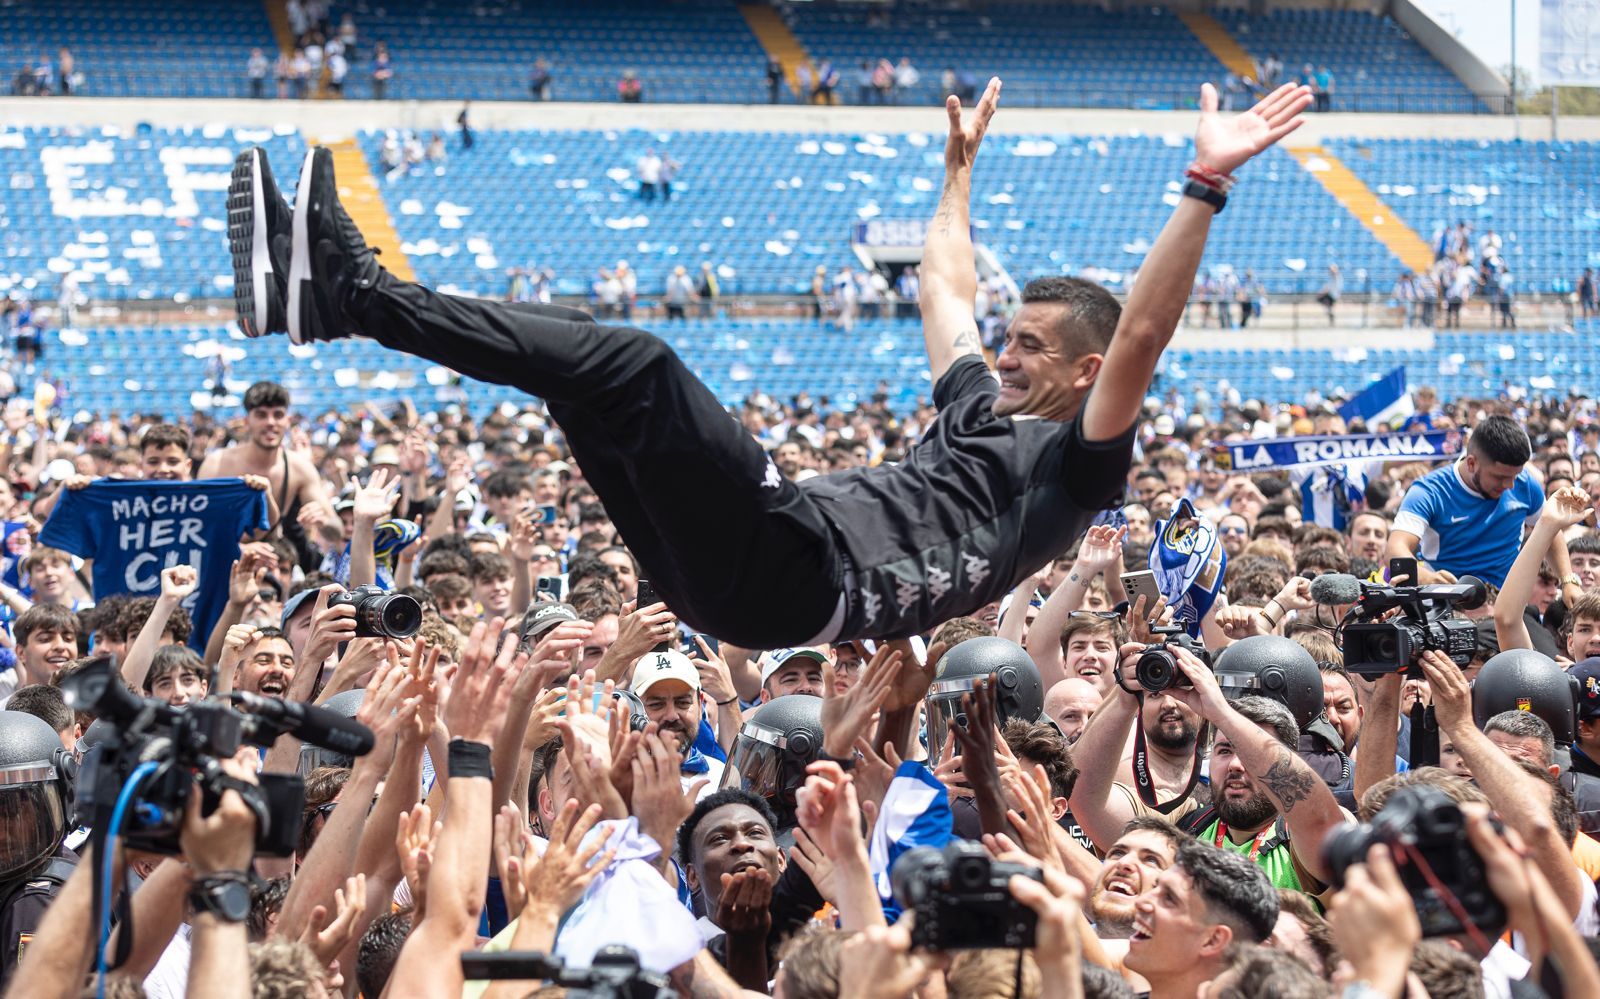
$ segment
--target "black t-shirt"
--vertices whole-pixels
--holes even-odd
[[[8,900],[0,910],[0,988],[4,988],[41,923],[48,908],[60,890],[64,877],[77,862],[77,855],[63,845],[50,860],[52,877],[42,867],[18,886],[14,883],[0,888],[0,894],[8,896]]]
[[[918,633],[948,619],[972,613],[1012,590],[1020,580],[1063,553],[1088,527],[1094,515],[1119,495],[1131,462],[1134,426],[1110,442],[1083,441],[1077,422],[994,416],[991,407],[998,393],[998,380],[978,355],[958,359],[933,388],[940,415],[899,465],[845,470],[799,483],[831,524],[847,562],[845,635],[896,638]]]

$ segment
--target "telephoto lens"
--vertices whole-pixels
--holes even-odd
[[[389,593],[374,585],[367,584],[341,594],[334,594],[328,601],[329,607],[347,603],[355,608],[357,637],[379,637],[395,639],[409,638],[420,630],[422,619],[422,606],[413,598],[407,595]]]

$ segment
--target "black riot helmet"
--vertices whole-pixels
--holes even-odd
[[[973,690],[977,681],[992,674],[995,678],[997,722],[1002,728],[1008,720],[1038,721],[1043,713],[1044,691],[1038,670],[1030,655],[1020,645],[1005,638],[987,636],[963,641],[946,652],[939,661],[936,676],[927,693],[927,733],[929,750],[935,754],[940,752],[952,722],[962,723],[962,696]]]
[[[1490,718],[1501,712],[1519,710],[1528,711],[1544,720],[1551,727],[1557,744],[1569,744],[1577,739],[1576,706],[1582,691],[1578,678],[1566,672],[1550,658],[1532,649],[1512,649],[1498,653],[1483,665],[1472,687],[1473,722],[1481,730]]]
[[[1324,709],[1322,677],[1317,663],[1306,649],[1291,639],[1273,635],[1257,635],[1240,640],[1224,648],[1215,658],[1214,671],[1219,685],[1233,697],[1249,693],[1276,700],[1289,708],[1301,730],[1315,732],[1327,738],[1338,748],[1344,749],[1336,731],[1322,718]]]
[[[767,800],[779,818],[779,832],[795,826],[795,795],[806,779],[806,767],[821,755],[823,740],[821,698],[807,694],[786,694],[766,702],[745,718],[728,759],[722,782],[723,787],[736,786]]]
[[[353,766],[354,758],[347,754],[307,743],[302,746],[298,769],[300,775],[305,775],[316,769],[328,767],[349,768]],[[364,700],[365,690],[357,687],[332,696],[320,706],[331,713],[350,719],[355,718]]]
[[[59,849],[66,832],[72,795],[71,780],[77,766],[56,733],[45,721],[29,713],[0,710],[0,884],[30,875]]]

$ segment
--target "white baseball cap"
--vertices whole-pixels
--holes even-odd
[[[698,671],[690,659],[680,652],[669,650],[662,652],[652,652],[639,659],[635,665],[629,687],[632,692],[642,697],[655,684],[664,680],[677,680],[686,684],[693,690],[698,691],[701,686]]]
[[[769,651],[763,658],[761,663],[760,680],[763,685],[776,673],[791,660],[796,658],[808,659],[819,664],[825,664],[828,660],[827,655],[818,649],[804,647],[800,648],[787,648]]]

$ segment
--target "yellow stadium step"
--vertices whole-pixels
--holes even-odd
[[[815,67],[812,58],[774,8],[765,4],[741,4],[739,10],[753,33],[771,58],[777,60],[782,67],[785,78],[792,92],[801,97],[798,70],[803,65],[810,66],[814,73]]]
[[[1210,15],[1202,12],[1179,13],[1179,17],[1201,43],[1205,45],[1222,64],[1239,77],[1253,77],[1254,70],[1252,57],[1223,25]]]
[[[1433,251],[1426,241],[1412,229],[1363,182],[1334,155],[1318,145],[1286,149],[1305,169],[1408,268],[1419,273],[1427,271],[1434,261]]]
[[[401,241],[366,158],[355,140],[346,138],[327,145],[333,157],[340,198],[346,210],[369,244],[380,252],[380,263],[394,276],[406,281],[415,281],[414,271],[401,247]]]
[[[266,13],[280,51],[292,55],[296,40],[291,28],[287,12],[287,0],[263,0]]]

